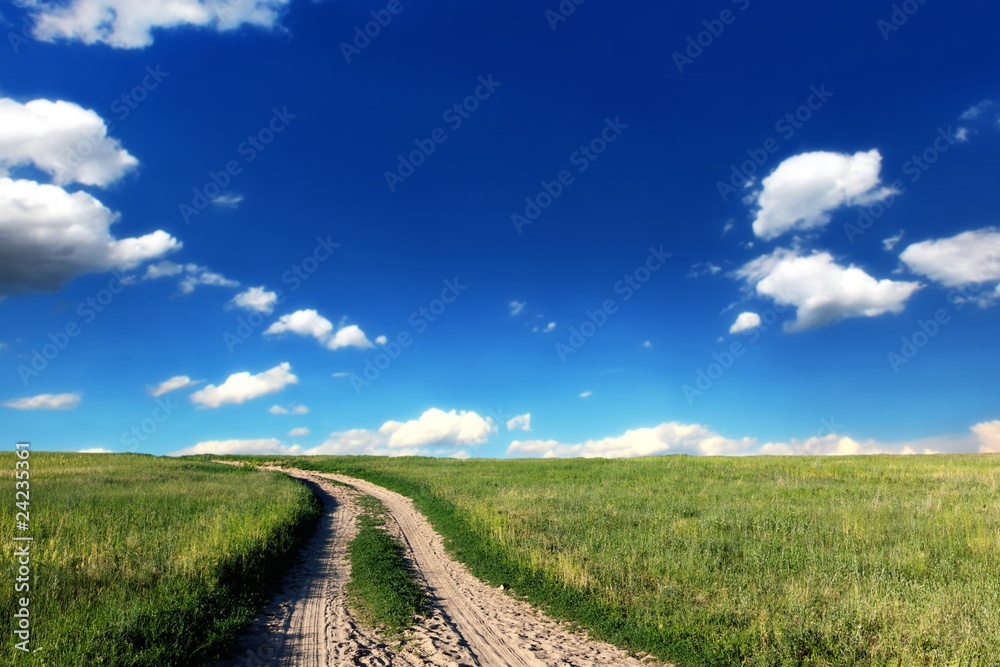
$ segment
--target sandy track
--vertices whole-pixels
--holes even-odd
[[[286,473],[310,484],[324,504],[324,517],[301,562],[294,566],[286,581],[286,587],[241,640],[241,652],[238,658],[220,663],[220,667],[278,666],[285,667],[316,667],[356,665],[471,667],[637,667],[643,663],[617,648],[570,631],[531,606],[481,582],[445,552],[442,539],[406,497],[360,479],[285,469]],[[414,568],[431,601],[425,617],[418,620],[403,647],[385,645],[377,636],[358,625],[347,608],[344,587],[351,574],[346,548],[356,533],[357,492],[377,497],[386,506],[391,520],[387,528],[402,539]],[[332,479],[348,487],[328,482]]]

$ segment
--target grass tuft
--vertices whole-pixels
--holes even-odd
[[[359,531],[348,550],[352,569],[351,580],[347,587],[348,602],[357,617],[371,627],[380,628],[390,637],[401,637],[412,625],[424,602],[423,592],[404,558],[404,548],[396,538],[387,533],[384,526],[386,511],[381,502],[370,496],[358,498],[363,510],[358,519]]]

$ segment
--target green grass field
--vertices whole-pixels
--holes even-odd
[[[689,665],[998,665],[1000,654],[1000,456],[964,455],[960,456],[824,458],[715,458],[671,457],[629,460],[472,461],[333,457],[287,459],[289,465],[359,476],[411,496],[446,538],[453,553],[491,584],[504,584],[561,617],[580,623],[614,643]]]
[[[31,452],[31,534],[34,538],[30,603],[33,654],[15,650],[12,620],[0,645],[0,664],[61,667],[103,665],[193,666],[219,653],[268,598],[273,583],[300,537],[308,533],[320,511],[314,496],[303,486],[281,474],[244,470],[204,462],[137,455],[92,455]],[[14,454],[0,454],[5,499],[0,504],[0,539],[4,545],[0,559],[5,584],[0,594],[0,616],[13,620],[15,608],[13,545],[14,525]]]

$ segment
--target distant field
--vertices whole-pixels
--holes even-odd
[[[302,485],[278,473],[250,472],[209,463],[135,455],[92,455],[31,452],[31,534],[34,538],[30,603],[32,639],[30,656],[14,649],[13,620],[15,610],[13,537],[16,533],[14,521],[14,455],[0,454],[4,493],[0,503],[0,566],[5,574],[0,597],[0,616],[7,619],[0,647],[0,664],[64,666],[78,665],[189,666],[214,655],[256,611],[256,606],[267,599],[274,571],[280,569],[297,536],[305,532],[320,512],[313,495]]]
[[[333,457],[284,459],[286,464],[362,477],[411,496],[449,542],[454,553],[485,580],[506,585],[557,614],[592,628],[597,636],[688,665],[998,665],[1000,657],[1000,456],[964,456],[823,458],[714,458],[672,457],[632,460],[563,460],[475,461]]]

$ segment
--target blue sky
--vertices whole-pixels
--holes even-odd
[[[39,449],[180,452],[388,453],[451,456],[593,456],[1000,451],[996,332],[1000,317],[1000,232],[996,158],[1000,136],[996,3],[762,3],[746,0],[689,3],[683,7],[585,2],[543,3],[86,0],[4,3],[0,52],[0,417],[7,440],[31,440]]]

